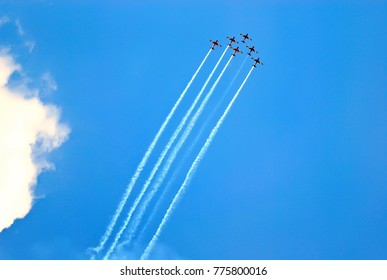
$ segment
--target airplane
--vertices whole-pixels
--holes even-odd
[[[233,56],[235,56],[237,52],[242,54],[242,53],[239,49],[239,47],[235,47],[237,48],[232,48],[233,52],[234,50]]]
[[[251,55],[252,52],[257,53],[259,53],[254,49],[254,45],[253,47],[245,46],[250,50],[249,53],[246,54]]]
[[[257,63],[258,64],[264,65],[263,64],[260,60],[260,58],[256,59],[255,58],[251,58],[254,62],[253,67],[256,67]]]
[[[215,41],[209,40],[213,45],[211,48],[213,51],[216,46],[222,47],[218,42],[218,40]]]
[[[235,39],[235,37],[229,38],[231,37],[227,37],[228,40],[230,40],[229,44],[228,44],[231,48],[232,44],[233,43],[239,44],[238,43]]]
[[[248,33],[244,34],[241,33],[240,35],[243,37],[242,43],[245,43],[246,38],[248,40],[252,40],[248,35]]]

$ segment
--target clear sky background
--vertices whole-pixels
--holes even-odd
[[[11,53],[33,81],[47,70],[54,78],[58,86],[57,92],[40,95],[43,100],[61,107],[63,121],[69,124],[71,131],[68,141],[48,157],[56,168],[40,175],[34,191],[37,198],[30,213],[0,234],[0,259],[88,259],[87,248],[97,245],[136,167],[161,124],[210,47],[208,40],[219,40],[223,47],[212,53],[188,95],[185,108],[194,97],[226,45],[226,37],[248,32],[265,66],[255,69],[207,153],[186,193],[160,237],[158,245],[160,254],[152,257],[191,259],[387,259],[387,1],[162,1],[58,1],[8,1],[0,0],[0,14],[19,21],[24,31],[22,39],[12,23],[0,28],[0,45],[12,46]],[[247,61],[228,93],[221,97],[245,58],[244,55],[235,57],[215,93],[209,108],[219,109],[205,111],[200,127],[203,131],[187,158],[179,157],[184,167],[176,173],[183,178],[189,164],[249,69],[252,61]],[[20,46],[23,40],[36,42],[31,52]],[[178,111],[174,124],[182,117],[184,111]],[[151,238],[150,230],[145,232],[144,240]],[[166,202],[174,196],[169,193]]]

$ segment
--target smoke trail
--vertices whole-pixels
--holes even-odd
[[[146,200],[134,219],[134,223],[129,230],[129,234],[127,238],[120,244],[123,245],[130,244],[134,236],[141,221],[141,217],[145,214],[146,209],[147,208],[143,206],[148,204],[152,198],[152,197]],[[174,170],[172,177],[167,184],[155,205],[147,221],[152,221],[155,215],[157,210],[160,206],[161,202],[163,201],[165,196],[176,176],[179,172],[180,168],[178,166],[178,170]],[[208,118],[211,119],[217,110],[232,86],[239,75],[243,67],[246,62],[248,57],[246,57],[241,65],[238,69],[232,80],[219,101]],[[204,131],[204,128],[208,125],[208,120],[206,120],[195,139],[191,143],[189,150],[187,154],[191,153],[192,149],[196,146],[197,143]],[[146,224],[138,235],[141,236],[144,232],[147,226]]]
[[[229,85],[225,91],[225,93],[222,97],[222,100],[229,91],[231,87],[234,83],[236,79],[239,75],[242,69],[246,62],[248,57],[246,57],[241,65],[234,76]],[[218,108],[221,102],[219,102],[216,107],[217,108]]]
[[[158,132],[151,143],[131,179],[130,183],[127,188],[120,202],[112,219],[98,245],[94,250],[95,254],[92,258],[102,250],[107,241],[111,234],[119,216],[120,215],[135,184],[142,171],[148,160],[154,148],[176,110],[179,105],[205,62],[211,52],[211,48],[204,58],[189,82],[181,94],[179,98],[176,102],[168,115],[161,126]]]
[[[181,148],[185,142],[201,114],[205,107],[208,101],[227,68],[231,61],[234,56],[231,56],[220,74],[212,87],[205,97],[197,111],[190,121],[182,136],[179,141],[174,148],[165,165],[162,170],[162,173],[158,177],[156,183],[152,187],[151,191],[146,198],[144,203],[142,205],[134,223],[129,229],[129,235],[128,239],[131,240],[135,233],[143,215],[149,203],[158,190],[160,186],[165,178],[173,162]]]
[[[189,109],[185,115],[165,147],[152,170],[150,175],[144,185],[140,193],[137,197],[133,205],[130,209],[126,219],[121,227],[107,253],[105,254],[104,259],[106,259],[110,256],[117,244],[119,240],[126,228],[134,212],[141,200],[152,180],[158,169],[165,157],[171,147],[194,109],[196,105],[203,93],[209,82],[224,56],[228,48],[227,46],[226,48],[213,69],[202,88]]]
[[[210,134],[190,168],[187,174],[183,183],[171,203],[159,226],[155,234],[152,238],[141,257],[142,260],[147,259],[155,244],[158,239],[161,232],[169,218],[177,203],[182,195],[185,188],[190,182],[200,162],[208,149],[208,148],[219,129],[234,103],[240,92],[245,84],[251,73],[254,68],[252,67],[248,73],[246,77],[239,88],[222,115],[215,126],[212,130]]]
[[[187,154],[191,153],[192,150],[196,145],[198,141],[203,133],[205,128],[213,117],[215,113],[223,102],[227,94],[230,90],[234,83],[236,79],[239,75],[243,67],[246,62],[248,57],[246,57],[234,76],[227,88],[219,99],[215,107],[210,107],[212,108],[212,112],[211,112],[202,126],[199,132],[196,136],[194,140],[190,142],[191,144]]]

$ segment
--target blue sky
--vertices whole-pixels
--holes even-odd
[[[38,198],[27,216],[0,233],[0,259],[87,259],[86,249],[97,245],[136,167],[161,124],[210,47],[208,40],[219,39],[222,46],[226,46],[226,37],[248,32],[264,64],[253,72],[201,164],[187,191],[160,237],[158,248],[161,254],[152,257],[191,259],[387,259],[387,81],[386,1],[250,1],[183,1],[143,1],[137,4],[124,1],[67,3],[54,1],[0,2],[0,13],[23,26],[24,36],[18,35],[15,24],[0,27],[0,45],[11,46],[11,53],[34,82],[44,73],[50,73],[59,87],[55,92],[40,95],[43,101],[58,105],[61,109],[61,119],[71,127],[71,133],[66,143],[47,156],[56,169],[40,174],[34,192]],[[197,135],[203,126],[203,132],[187,157],[180,156],[181,172],[177,167],[176,189],[204,140],[250,68],[250,61],[246,62],[230,91],[221,97],[245,58],[244,54],[235,57],[214,94],[208,107],[219,109],[206,111],[193,136]],[[211,54],[181,108],[187,108],[221,54],[222,47]],[[21,46],[23,41],[35,41],[32,53]],[[139,241],[150,239],[152,233],[149,229]],[[177,124],[183,113],[181,109],[175,117],[173,124]],[[164,206],[174,197],[172,192],[167,194]],[[167,130],[164,142],[173,130],[172,124]]]

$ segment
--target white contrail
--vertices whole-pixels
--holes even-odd
[[[128,240],[124,242],[127,243],[133,238],[139,224],[143,215],[144,214],[149,203],[158,190],[165,178],[178,153],[182,147],[196,123],[207,103],[212,94],[223,75],[225,71],[228,67],[233,57],[232,55],[219,75],[217,79],[203,100],[200,106],[188,124],[184,132],[179,141],[175,146],[163,168],[161,173],[158,177],[156,183],[152,186],[152,190],[147,196],[139,211],[139,213],[136,217],[136,219],[130,227],[128,231]]]
[[[246,62],[248,57],[246,57],[231,81],[229,85],[222,96],[221,100],[219,100],[215,108],[207,119],[205,123],[198,134],[195,139],[192,143],[187,154],[190,154],[192,150],[196,145],[199,140],[201,135],[203,134],[204,128],[222,102],[222,101],[239,75],[242,69]],[[152,212],[149,216],[148,221],[152,221],[156,213],[159,208],[162,201],[163,201],[167,191],[170,187],[176,176],[179,172],[179,167],[178,170],[174,170],[174,173],[161,194],[152,210]],[[141,210],[136,214],[135,221],[136,225],[133,225],[134,229],[134,233],[130,234],[130,228],[129,231],[129,236],[121,243],[122,245],[130,243],[134,237],[134,235],[141,221],[136,220],[141,218],[144,213],[146,209],[142,206]],[[147,225],[144,225],[144,227],[137,236],[142,236],[146,229]],[[147,200],[144,204],[148,204]]]
[[[200,162],[208,149],[208,148],[219,129],[234,103],[239,94],[254,68],[252,67],[244,80],[224,112],[211,132],[205,143],[198,154],[190,168],[180,188],[173,199],[156,232],[149,243],[141,257],[141,260],[147,259],[155,244],[158,239],[161,232],[169,218],[176,204],[181,197],[185,188],[189,183],[197,168]]]
[[[134,203],[130,209],[126,219],[121,227],[107,253],[105,254],[104,259],[107,259],[111,254],[115,248],[118,242],[126,228],[135,210],[140,202],[158,169],[165,157],[171,147],[191,114],[203,93],[209,82],[224,56],[228,48],[228,46],[219,59],[206,81],[202,88],[189,109],[185,115],[165,147],[152,170],[140,193],[137,197]]]
[[[174,114],[177,108],[186,94],[186,93],[207,59],[212,50],[211,48],[204,58],[189,82],[181,94],[179,98],[176,102],[168,115],[161,126],[158,132],[151,143],[131,179],[130,183],[127,188],[120,202],[112,219],[98,245],[94,250],[95,254],[98,254],[103,248],[111,234],[119,216],[120,215],[135,184],[142,171],[148,160],[154,148],[165,129],[170,120]]]
[[[242,69],[248,58],[249,57],[246,57],[234,76],[227,88],[222,95],[218,100],[217,104],[213,107],[211,107],[212,111],[208,116],[202,126],[200,130],[197,134],[194,140],[190,142],[190,147],[187,153],[188,154],[190,154],[193,149],[196,145],[196,144],[201,137],[205,128],[209,122],[213,117],[215,113],[223,102],[227,94],[234,83],[236,79],[239,75]]]

